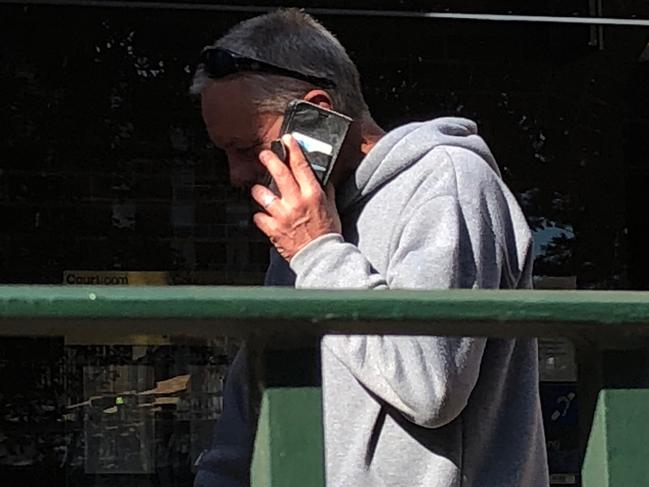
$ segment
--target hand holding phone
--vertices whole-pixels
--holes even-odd
[[[252,219],[259,229],[268,236],[280,255],[288,261],[302,248],[315,239],[323,235],[341,233],[341,222],[335,204],[335,195],[333,186],[329,183],[324,189],[320,184],[295,138],[286,134],[282,139],[290,156],[286,164],[270,151],[262,151],[258,159],[277,183],[276,187],[268,187],[261,184],[254,185],[251,190],[251,195],[262,211],[256,212]]]
[[[321,185],[325,187],[329,180],[337,159],[350,127],[352,119],[344,115],[303,100],[294,100],[288,106],[280,133],[280,137],[285,134],[290,134],[298,143],[307,161]],[[280,138],[271,144],[271,149],[281,160],[286,161],[287,157],[287,152]]]
[[[260,161],[271,175],[278,178],[280,189],[273,179],[268,186],[255,185],[250,192],[262,211],[254,215],[253,220],[260,230],[267,235],[280,254],[288,261],[302,248],[314,239],[322,235],[341,232],[340,218],[335,206],[335,197],[332,185],[327,185],[352,121],[349,117],[302,100],[297,100],[290,103],[285,115],[280,136],[291,135],[283,140],[279,139],[271,144],[271,150],[277,157],[265,152],[260,153]]]

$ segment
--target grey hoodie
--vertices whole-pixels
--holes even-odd
[[[545,487],[549,484],[538,388],[536,341],[456,337],[404,336],[327,336],[321,341],[327,486],[371,487]],[[530,232],[519,206],[503,182],[492,155],[471,120],[446,118],[404,126],[384,136],[356,169],[355,175],[337,191],[337,203],[343,225],[343,235],[324,235],[303,248],[287,265],[274,253],[267,276],[268,285],[294,285],[299,288],[412,289],[483,288],[531,288],[532,244]],[[225,433],[215,445],[225,452],[228,444],[250,445],[254,428],[244,416],[247,412],[245,359],[239,361],[232,374],[227,408],[242,412],[236,419],[224,412],[223,421],[238,425],[238,441]],[[219,475],[221,461],[209,462],[211,451],[202,465],[212,475]],[[241,472],[242,483],[200,483],[200,473],[196,485],[240,486],[248,480]]]

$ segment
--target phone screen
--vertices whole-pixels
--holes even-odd
[[[289,104],[280,134],[291,134],[299,144],[316,177],[323,186],[327,184],[339,153],[349,129],[352,119],[334,111],[328,110],[311,103],[301,100],[295,100]],[[281,154],[282,149],[276,144],[271,148],[281,159],[285,160],[285,154]]]

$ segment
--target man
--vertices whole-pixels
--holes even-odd
[[[358,72],[339,42],[312,18],[296,10],[282,10],[240,23],[204,53],[192,89],[201,95],[203,117],[212,141],[227,153],[232,185],[250,189],[252,198],[265,210],[254,214],[254,221],[275,246],[266,280],[268,285],[294,285],[298,288],[417,289],[474,288],[530,288],[532,249],[529,229],[515,199],[502,181],[496,162],[471,120],[441,119],[408,125],[386,134],[375,124],[362,97]],[[532,340],[395,336],[326,336],[321,343],[327,484],[332,486],[545,487],[549,484],[538,394],[536,342]],[[201,460],[195,486],[247,486],[255,421],[245,347],[233,363],[226,388],[224,412],[217,428],[214,447]],[[284,138],[290,157],[286,165],[267,149],[279,132],[285,107],[295,97],[350,115],[355,121],[326,191],[321,189],[293,139]],[[277,183],[278,195],[262,184],[268,172]]]

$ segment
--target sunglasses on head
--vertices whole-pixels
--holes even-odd
[[[280,75],[301,80],[322,88],[335,88],[335,83],[331,80],[327,78],[309,75],[293,70],[255,59],[243,56],[229,50],[217,47],[208,46],[204,48],[201,54],[201,61],[210,79],[218,79],[223,78],[229,75],[244,72],[260,72],[270,74]]]

